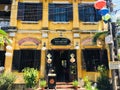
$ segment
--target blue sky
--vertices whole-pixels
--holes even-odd
[[[116,16],[120,16],[120,0],[112,0],[113,4],[113,11],[116,11],[117,10]]]

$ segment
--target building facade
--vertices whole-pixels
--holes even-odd
[[[97,0],[13,0],[11,3],[11,8],[9,16],[9,27],[6,31],[8,32],[9,37],[12,41],[12,50],[7,49],[4,47],[1,48],[0,54],[2,58],[1,62],[1,66],[4,65],[6,73],[7,72],[11,72],[15,73],[19,77],[16,81],[16,83],[21,83],[23,82],[22,75],[22,70],[26,67],[31,67],[35,68],[39,70],[39,76],[42,77],[46,77],[50,69],[54,69],[57,76],[56,75],[57,82],[70,82],[76,79],[78,79],[82,78],[87,75],[88,76],[90,80],[96,81],[96,79],[98,75],[97,71],[97,67],[102,64],[108,67],[109,56],[108,55],[109,51],[106,48],[106,46],[102,38],[97,40],[97,44],[93,44],[92,40],[95,33],[105,31],[106,29],[100,15],[99,15],[98,11],[94,7],[94,2]],[[5,56],[5,52],[10,52],[11,54],[10,55],[6,54]]]

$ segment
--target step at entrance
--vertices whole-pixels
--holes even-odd
[[[67,82],[69,83],[65,82],[57,82],[56,85],[56,90],[75,90],[72,84],[72,82]],[[78,90],[84,90],[86,89],[82,88],[78,87]]]

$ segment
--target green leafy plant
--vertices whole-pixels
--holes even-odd
[[[85,77],[83,78],[85,79],[83,79],[85,83],[85,89],[88,90],[99,90],[97,88],[92,86],[92,82],[90,82],[87,76]]]
[[[99,67],[98,65],[98,69],[97,67],[99,74],[100,72],[100,75],[97,79],[97,86],[98,90],[112,90],[112,87],[110,86],[112,86],[109,80],[108,73],[108,71],[104,65],[100,65]]]
[[[4,30],[0,29],[0,46],[4,46],[4,43],[10,44],[11,43],[7,36],[7,34]]]
[[[47,84],[46,80],[45,79],[41,79],[39,83],[39,84],[41,88],[45,88]]]
[[[93,44],[96,44],[97,43],[97,39],[101,37],[100,36],[104,35],[103,36],[105,37],[108,33],[108,31],[103,31],[105,32],[99,32],[94,35],[93,40],[92,39]]]
[[[11,87],[14,82],[16,78],[14,74],[10,73],[3,73],[1,74],[0,75],[0,90],[6,90]]]
[[[28,68],[25,68],[21,71],[23,71],[23,77],[26,84],[26,87],[29,88],[34,88],[36,86],[38,79],[38,73],[37,69],[26,67]]]
[[[72,84],[74,87],[78,87],[79,83],[77,80],[74,80],[72,83]]]

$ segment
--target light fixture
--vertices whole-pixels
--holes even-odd
[[[71,59],[70,60],[71,63],[74,63],[75,61],[75,57],[74,59],[75,55],[73,54],[74,53],[70,54]]]
[[[49,53],[47,56],[48,60],[47,58],[47,62],[49,65],[52,61],[51,57],[53,56]]]
[[[46,50],[46,43],[44,41],[43,45],[42,50]]]
[[[42,33],[42,37],[45,38],[49,37],[48,36],[48,33],[44,33],[46,32]]]
[[[76,38],[80,37],[79,33],[75,33],[73,34],[75,38]]]
[[[7,50],[12,50],[12,46],[8,45],[6,47]]]
[[[14,32],[10,32],[9,35],[11,37],[15,37],[16,33]]]
[[[78,42],[76,42],[75,49],[79,49],[79,46]]]
[[[6,51],[5,56],[12,56],[12,53],[8,52],[7,53]]]

